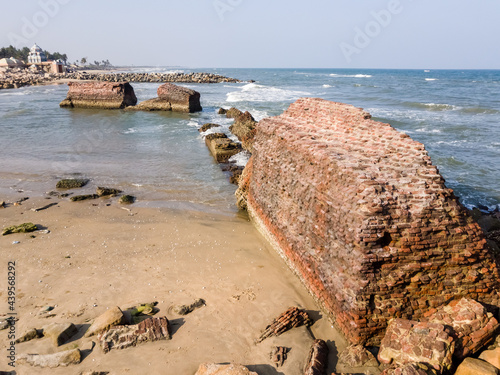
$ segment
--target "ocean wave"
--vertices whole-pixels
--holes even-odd
[[[410,102],[409,102],[402,103],[408,107],[424,109],[432,111],[442,111],[455,110],[461,108],[450,104],[440,103],[430,103]]]
[[[322,87],[324,88],[328,88],[335,87],[335,86],[327,84],[323,84]]]
[[[500,112],[499,110],[494,109],[490,108],[478,107],[464,107],[466,108],[461,108],[461,112],[469,114],[499,114]]]
[[[135,128],[130,128],[125,131],[123,131],[123,134],[131,134],[136,133],[139,131]]]
[[[371,78],[372,76],[373,75],[361,74],[349,75],[335,74],[331,74],[329,75],[333,77],[348,78]]]
[[[423,128],[420,128],[415,130],[415,131],[421,133],[440,133],[443,132],[439,129],[433,129]]]
[[[426,81],[435,81],[439,79],[433,78],[425,78]]]
[[[191,120],[192,121],[188,121],[187,124],[189,126],[198,128],[200,124],[198,122]]]
[[[243,102],[247,101],[256,102],[280,102],[288,100],[295,100],[303,96],[312,95],[308,92],[298,91],[282,89],[275,87],[266,86],[253,83],[249,83],[242,87],[241,87],[240,91],[231,92],[227,94],[227,102]]]

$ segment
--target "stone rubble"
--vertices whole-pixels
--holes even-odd
[[[293,328],[302,326],[303,325],[308,326],[312,325],[312,322],[305,310],[301,310],[297,307],[291,307],[275,319],[273,321],[270,325],[267,326],[256,341],[258,344],[267,338],[274,336],[278,336],[287,331]]]
[[[455,347],[453,331],[450,327],[437,323],[419,322],[400,319],[394,319],[389,324],[384,338],[381,343],[380,349],[378,355],[378,360],[382,363],[389,364],[394,363],[401,365],[412,363],[424,363],[430,365],[439,372],[451,370],[452,364],[452,358]]]
[[[171,338],[169,321],[166,317],[154,318],[153,317],[140,322],[139,324],[127,326],[115,326],[104,332],[99,335],[98,338],[100,345],[104,353],[108,353],[111,349],[123,349],[137,345],[148,341],[169,340]]]
[[[304,375],[326,375],[326,370],[328,366],[328,358],[329,350],[327,344],[322,340],[318,339],[314,341],[314,342],[311,348],[306,361],[306,365],[304,369]]]

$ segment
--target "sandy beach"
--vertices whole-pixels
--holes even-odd
[[[80,332],[64,345],[57,348],[45,337],[16,345],[16,354],[29,353],[47,354],[78,347],[85,355],[82,364],[64,368],[44,369],[23,365],[16,366],[17,374],[80,374],[83,370],[106,371],[112,374],[194,374],[202,362],[234,362],[243,364],[260,374],[301,374],[313,336],[328,341],[330,349],[330,371],[334,371],[337,353],[345,347],[345,342],[322,314],[301,284],[242,213],[235,216],[128,206],[124,210],[116,198],[77,202],[56,198],[46,199],[35,196],[17,205],[8,204],[0,210],[1,227],[28,222],[34,222],[42,231],[25,234],[10,234],[0,238],[1,257],[5,276],[1,280],[2,299],[6,307],[7,262],[16,261],[16,309],[19,319],[16,325],[16,338],[31,328],[40,328],[50,323],[73,322]],[[95,337],[81,338],[93,319],[115,305],[124,308],[157,300],[159,311],[156,316],[166,316],[172,322],[172,340],[155,342],[104,354],[98,345],[90,352]],[[311,328],[297,328],[277,338],[270,338],[259,344],[253,342],[271,321],[290,306],[305,308],[316,322]],[[276,369],[268,356],[274,344],[292,348],[283,368]],[[204,298],[206,305],[183,317],[175,314],[171,307],[180,304],[189,304],[198,298]],[[46,306],[53,306],[53,317],[41,317],[37,313]],[[7,353],[7,330],[1,331],[2,353]],[[0,370],[9,370],[6,355],[0,357]],[[6,202],[14,202],[26,195],[21,193],[4,198]],[[37,213],[31,210],[51,203],[58,203]]]

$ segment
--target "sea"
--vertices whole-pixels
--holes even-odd
[[[500,70],[430,70],[312,69],[197,69],[162,67],[133,67],[126,71],[167,73],[201,71],[219,74],[245,81],[240,83],[198,84],[182,84],[201,93],[202,112],[193,114],[163,112],[132,112],[117,110],[62,109],[58,103],[65,98],[68,89],[65,84],[27,87],[0,91],[0,194],[41,194],[54,189],[58,178],[83,177],[90,179],[89,189],[98,186],[116,187],[136,196],[138,205],[204,211],[233,215],[237,212],[234,195],[236,186],[229,183],[228,177],[213,160],[198,129],[205,123],[218,123],[226,133],[232,121],[216,113],[218,109],[234,107],[250,112],[256,120],[280,114],[299,97],[317,97],[365,108],[376,120],[388,123],[425,145],[435,165],[463,204],[469,208],[478,207],[485,211],[499,209],[500,199]],[[156,96],[157,83],[131,83],[140,102]],[[236,156],[234,161],[243,166],[248,159],[248,154],[243,153]]]

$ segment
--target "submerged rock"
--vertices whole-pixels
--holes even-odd
[[[96,192],[99,197],[114,195],[117,195],[122,193],[122,190],[117,189],[113,188],[99,187],[97,187]]]
[[[66,99],[59,103],[61,107],[91,108],[114,109],[122,109],[129,106],[133,106],[137,104],[137,99],[131,85],[127,82],[68,82],[69,90]]]
[[[89,194],[85,195],[79,195],[73,196],[69,199],[74,202],[75,201],[79,201],[95,199],[99,198],[99,195],[95,194]]]
[[[133,204],[135,202],[136,198],[134,196],[130,195],[124,195],[120,197],[119,202],[119,203],[124,204]]]
[[[88,179],[63,179],[59,181],[58,181],[56,185],[56,188],[63,189],[71,189],[80,188],[86,185],[89,181]],[[57,192],[51,192],[53,196],[54,195],[58,193]]]
[[[227,110],[221,107],[220,109],[219,107],[218,114],[223,115],[225,115],[227,112]]]
[[[208,130],[216,127],[220,127],[220,125],[212,123],[207,123],[198,129],[200,133],[204,132]]]
[[[24,224],[10,226],[3,229],[2,234],[2,235],[6,235],[16,233],[27,233],[35,231],[38,229],[36,225],[32,223],[22,223]]]

